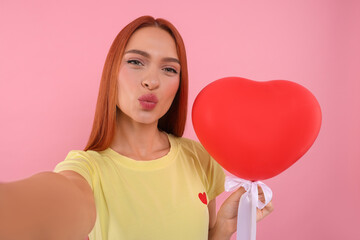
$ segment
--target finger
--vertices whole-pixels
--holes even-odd
[[[266,213],[265,214],[267,215],[273,211],[274,209],[274,207],[272,201],[270,201],[264,208]]]
[[[265,196],[263,195],[259,195],[258,198],[261,202],[265,203]]]
[[[269,204],[267,204],[264,208],[260,210],[261,209],[257,209],[257,222],[261,220],[267,216],[272,212],[274,208],[273,207],[272,202],[269,202]]]
[[[242,195],[246,192],[244,188],[245,187],[240,187],[227,198],[226,201],[232,201],[239,202]]]
[[[258,187],[258,198],[261,202],[265,203],[265,196],[263,191],[261,187],[259,185]]]

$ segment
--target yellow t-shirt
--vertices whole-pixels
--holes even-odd
[[[90,185],[94,193],[97,215],[96,223],[89,235],[89,240],[186,240],[207,240],[209,219],[207,204],[211,200],[224,191],[225,173],[221,167],[206,151],[200,143],[186,138],[179,138],[168,134],[171,147],[168,154],[158,159],[147,161],[140,161],[131,159],[120,154],[109,148],[103,151],[84,151],[76,150],[70,151],[65,160],[55,166],[54,173],[66,170],[72,170],[82,175]]]

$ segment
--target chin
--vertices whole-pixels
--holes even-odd
[[[151,116],[141,116],[143,117],[139,117],[135,119],[133,118],[134,121],[139,123],[146,124],[150,124],[157,123],[159,119],[160,118],[157,118],[153,116],[149,117]]]

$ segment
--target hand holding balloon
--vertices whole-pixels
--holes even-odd
[[[240,199],[245,192],[245,190],[242,186],[235,191],[225,200],[220,208],[218,213],[218,217],[219,221],[222,221],[227,222],[227,228],[231,233],[232,235],[235,231],[236,233],[237,223],[237,216],[239,205],[239,203]],[[256,221],[259,222],[272,212],[274,208],[271,200],[263,209],[257,209],[256,216]],[[260,201],[265,202],[263,190],[259,187],[258,188],[258,196]]]
[[[242,186],[235,191],[224,201],[217,214],[216,224],[214,228],[210,230],[209,235],[209,239],[230,239],[233,234],[238,230],[239,230],[238,225],[238,214],[240,213],[239,208],[239,202],[242,197],[246,195],[246,191]],[[272,212],[274,208],[271,201],[262,209],[256,209],[256,222],[260,221]],[[259,193],[257,194],[260,201],[264,202],[264,195],[260,187],[258,189]],[[240,239],[255,239],[248,236],[245,238]],[[245,228],[249,228],[248,223],[245,223]]]

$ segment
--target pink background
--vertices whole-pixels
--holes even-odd
[[[285,172],[264,182],[273,189],[275,212],[258,224],[257,238],[270,240],[289,239],[360,239],[358,231],[359,225],[360,178],[358,174],[360,167],[360,72],[358,66],[360,62],[360,3],[355,0],[313,0],[291,1],[286,0],[230,1],[177,1],[173,3],[164,0],[112,1],[2,1],[0,3],[0,77],[0,181],[12,181],[30,176],[41,171],[51,171],[58,162],[62,161],[70,149],[82,149],[88,139],[93,119],[101,72],[106,55],[112,41],[121,28],[136,17],[146,14],[165,18],[173,22],[183,36],[187,49],[190,79],[190,110],[195,97],[202,88],[212,81],[227,76],[239,76],[260,81],[283,79],[294,81],[310,89],[317,98],[322,108],[323,124],[318,138],[310,150],[295,164]],[[185,137],[196,139],[189,114]],[[229,194],[224,192],[218,199],[218,207]]]

